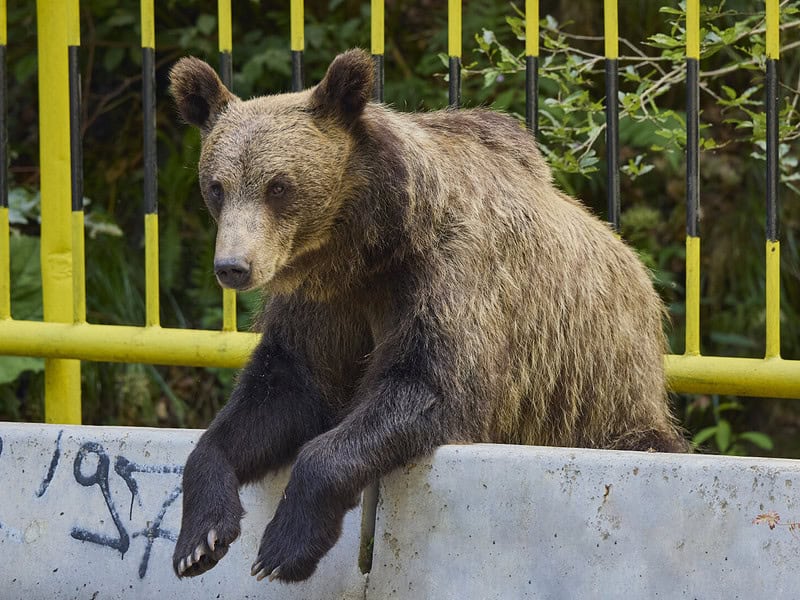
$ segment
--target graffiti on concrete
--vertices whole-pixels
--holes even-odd
[[[102,495],[110,517],[116,530],[116,535],[111,536],[74,526],[70,535],[75,539],[107,547],[119,552],[123,560],[130,547],[131,538],[142,536],[146,539],[145,549],[139,566],[139,578],[145,578],[153,543],[158,539],[176,540],[176,533],[160,528],[168,509],[180,495],[182,490],[180,483],[174,488],[163,502],[155,518],[147,521],[147,526],[139,531],[129,532],[118,510],[111,493],[109,481],[110,471],[110,458],[104,447],[96,442],[85,442],[80,448],[74,460],[73,471],[75,481],[85,487],[97,486]],[[131,498],[128,521],[132,520],[134,500],[139,500],[139,486],[133,474],[144,473],[182,474],[184,467],[177,465],[144,465],[131,461],[123,456],[116,456],[114,464],[114,472],[123,479],[131,494]],[[91,463],[97,463],[92,472]]]
[[[94,441],[86,441],[80,446],[73,462],[72,476],[79,485],[88,488],[97,488],[103,499],[115,531],[111,535],[85,527],[73,526],[69,532],[73,539],[105,547],[119,553],[123,559],[130,549],[132,539],[143,537],[145,545],[137,572],[141,580],[146,576],[153,545],[159,539],[175,542],[177,534],[162,526],[168,510],[182,494],[182,486],[180,481],[172,487],[153,516],[145,520],[145,526],[140,529],[132,527],[134,502],[144,509],[136,474],[163,474],[182,475],[183,465],[155,464],[141,464],[121,455],[115,455],[111,471],[111,458],[103,445]],[[62,461],[63,453],[62,444],[63,430],[59,430],[46,472],[34,492],[35,498],[41,498],[47,494]],[[121,514],[111,490],[111,480],[116,475],[124,482],[131,495],[127,522]],[[5,540],[21,542],[26,535],[5,523],[0,514],[0,530]],[[108,520],[104,514],[98,514],[97,524],[101,526]],[[4,442],[0,436],[0,456],[4,455]]]
[[[64,430],[60,430],[57,436],[55,449],[47,472],[38,491],[36,493],[36,497],[42,497],[45,493],[51,482],[60,459],[61,453],[61,441]]]
[[[129,519],[132,519],[134,497],[138,500],[141,507],[141,501],[138,494],[138,485],[132,474],[137,472],[144,473],[170,473],[183,474],[183,466],[160,465],[143,465],[129,461],[128,459],[122,456],[117,456],[115,463],[114,470],[125,482],[131,494],[131,503],[129,513]]]
[[[161,538],[168,539],[174,543],[178,537],[172,532],[161,529],[161,524],[169,506],[180,496],[183,487],[179,484],[170,494],[163,504],[157,516],[152,522],[148,522],[148,526],[140,531],[133,533],[133,537],[145,536],[147,541],[143,555],[140,563],[138,573],[141,580],[145,577],[152,547],[155,540]]]
[[[102,446],[95,442],[86,442],[80,448],[74,462],[74,476],[76,481],[87,488],[96,485],[100,488],[110,515],[118,533],[118,537],[116,538],[74,527],[71,533],[73,538],[109,547],[119,551],[123,558],[129,547],[130,539],[125,527],[120,518],[110,493],[109,482],[109,458]],[[98,460],[94,473],[84,475],[82,468],[89,455],[96,455]]]

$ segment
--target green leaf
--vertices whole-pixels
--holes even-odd
[[[725,451],[729,449],[731,441],[731,428],[730,423],[726,420],[720,418],[715,435],[715,440],[719,450],[724,453]]]
[[[718,145],[714,139],[710,138],[701,138],[700,145],[701,149],[706,150],[710,150],[714,149],[718,147]]]
[[[13,283],[11,291],[11,297],[12,317],[16,319],[31,320],[42,320],[42,307],[40,259],[40,247],[39,238],[29,236],[15,235],[10,238],[11,271],[10,278]]]
[[[482,52],[487,53],[490,49],[490,44],[485,41],[483,37],[476,33],[474,37],[475,41]]]
[[[761,432],[749,431],[738,435],[739,440],[745,440],[764,450],[772,450],[774,446],[773,442],[770,436]]]
[[[724,402],[719,404],[716,410],[718,414],[729,410],[742,411],[744,408],[742,404],[733,400],[732,402]]]
[[[693,438],[692,441],[695,446],[699,446],[701,445],[715,435],[718,426],[712,426],[703,429],[696,434]]]
[[[44,370],[44,359],[40,358],[9,356],[0,356],[0,384],[4,384],[12,382],[22,373],[26,371],[40,372]]]
[[[17,224],[26,224],[31,221],[38,221],[40,213],[40,197],[39,193],[34,193],[23,187],[14,187],[9,190],[8,197],[9,220],[12,225]]]
[[[652,44],[657,47],[666,48],[673,48],[684,45],[683,44],[682,40],[673,38],[667,35],[659,33],[652,36],[651,35],[649,39]]]

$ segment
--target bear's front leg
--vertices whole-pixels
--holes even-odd
[[[190,455],[184,468],[183,489],[183,511],[181,528],[173,556],[173,567],[178,577],[200,575],[215,566],[226,554],[231,543],[239,536],[241,518],[244,512],[241,505],[238,490],[239,482],[236,476],[236,471],[215,443],[207,439],[205,433]]]
[[[330,426],[329,417],[309,371],[297,355],[287,350],[284,341],[265,334],[241,375],[229,402],[218,414],[189,456],[183,473],[183,508],[181,529],[173,554],[173,567],[178,577],[200,575],[214,566],[227,552],[230,544],[238,537],[243,513],[238,491],[240,485],[262,477],[268,472],[289,463],[301,445]]]
[[[340,425],[307,443],[299,454],[283,497],[272,520],[266,528],[251,574],[263,578],[298,581],[308,578],[314,571],[319,561],[330,549],[339,537],[345,513],[357,504],[359,493],[372,481],[418,456],[430,453],[439,445],[466,437],[451,405],[442,397],[439,386],[430,385],[423,373],[402,371],[377,382],[372,392],[365,395],[354,411]]]

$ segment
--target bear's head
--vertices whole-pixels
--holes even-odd
[[[332,228],[358,177],[349,173],[356,128],[371,94],[373,83],[373,67],[370,55],[360,50],[351,50],[335,58],[320,85],[302,92],[261,97],[243,101],[229,91],[208,64],[196,58],[182,58],[170,73],[171,89],[181,116],[201,131],[202,147],[199,165],[199,182],[206,204],[218,227],[214,263],[214,270],[221,285],[240,290],[264,287],[272,282],[277,290],[297,285],[292,273],[301,257],[323,248],[329,240]]]

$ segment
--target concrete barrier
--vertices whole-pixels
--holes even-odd
[[[368,598],[405,599],[571,599],[618,598],[626,600],[660,598],[777,600],[800,598],[800,536],[789,523],[800,520],[800,461],[482,445],[441,447],[433,461],[423,461],[384,481],[380,490],[373,562],[368,587]],[[778,515],[781,521],[771,530],[768,523]]]
[[[198,579],[178,581],[171,571],[171,555],[181,516],[180,471],[199,431],[0,424],[0,600],[70,598],[90,599],[167,598],[415,599],[604,598],[711,598],[774,599],[800,597],[800,524],[800,501],[800,461],[481,445],[443,447],[433,455],[382,480],[377,510],[372,569],[367,577],[357,567],[361,532],[360,508],[347,515],[343,537],[308,582],[297,586],[255,581],[248,573],[262,532],[286,483],[286,472],[242,491],[246,513],[242,536],[219,565]]]

